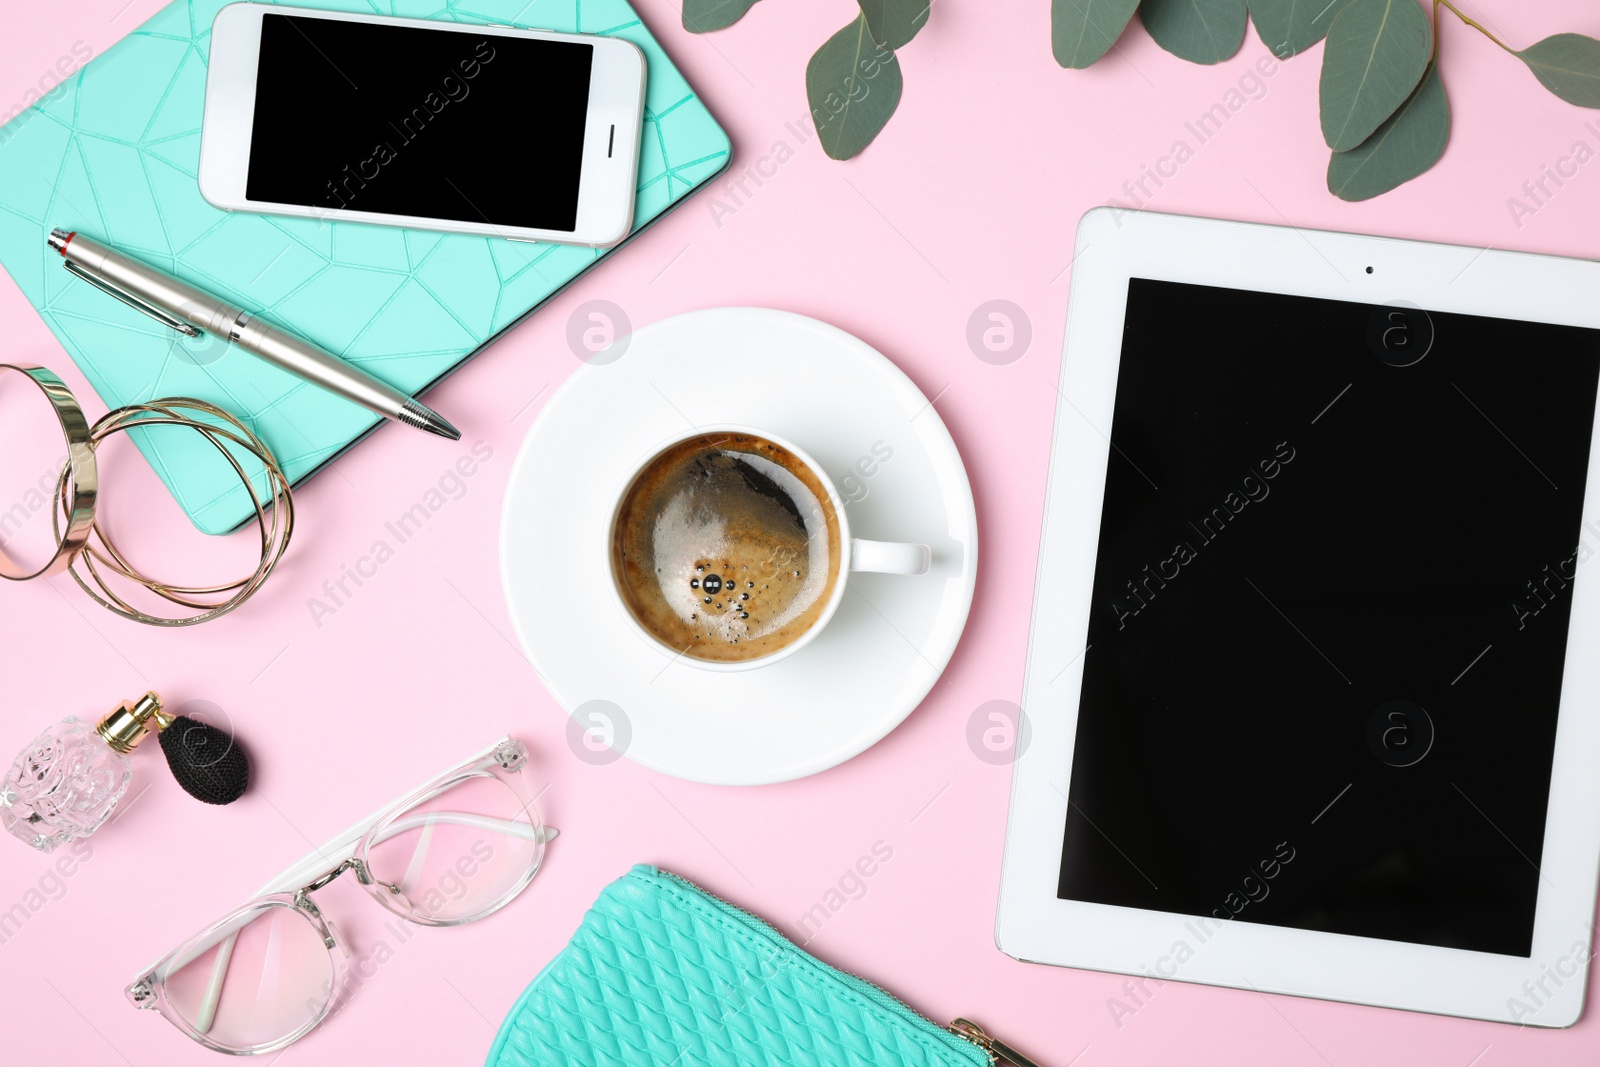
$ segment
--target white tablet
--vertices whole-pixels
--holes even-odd
[[[1107,1007],[1119,1024],[1169,981],[1190,981],[1541,1026],[1570,1026],[1583,1009],[1600,845],[1600,597],[1600,464],[1593,462],[1600,363],[1600,264],[1489,250],[1101,209],[1080,223],[1024,698],[1032,738],[1016,764],[997,925],[997,945],[1019,959],[1137,975]]]

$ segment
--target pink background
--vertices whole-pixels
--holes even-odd
[[[534,972],[563,944],[597,890],[636,861],[658,862],[789,926],[881,840],[894,856],[809,944],[823,959],[880,981],[938,1020],[967,1013],[1051,1067],[1127,1064],[1591,1064],[1600,1056],[1600,1023],[1552,1032],[1169,983],[1118,1028],[1107,1008],[1123,977],[1018,964],[991,944],[1010,770],[977,760],[965,742],[968,716],[986,700],[1019,700],[1075,222],[1162,156],[1266,51],[1253,34],[1233,62],[1207,69],[1166,56],[1136,26],[1092,72],[1063,72],[1050,58],[1048,5],[945,0],[902,56],[906,96],[886,132],[856,162],[835,164],[790,129],[805,124],[804,65],[813,48],[852,17],[852,0],[761,3],[733,29],[700,39],[681,31],[675,0],[637,0],[644,16],[734,137],[734,173],[663,221],[428,398],[465,430],[459,446],[387,427],[297,494],[301,526],[281,572],[247,610],[203,628],[170,633],[119,621],[83,599],[67,577],[0,590],[7,699],[0,720],[4,757],[61,714],[93,715],[148,688],[221,707],[252,747],[259,773],[254,791],[228,810],[184,798],[151,751],[140,755],[129,816],[93,840],[93,857],[58,882],[47,858],[0,841],[0,905],[43,903],[0,948],[6,1061],[149,1065],[218,1062],[157,1018],[132,1011],[120,989],[143,966],[322,840],[503,731],[532,743],[546,818],[563,831],[532,889],[503,913],[474,928],[422,932],[402,945],[377,922],[351,925],[362,954],[386,939],[393,953],[335,1021],[282,1056],[287,1063],[480,1063],[498,1023]],[[631,765],[582,763],[565,742],[565,718],[513,644],[496,568],[499,508],[514,453],[536,412],[578,363],[564,340],[571,311],[597,297],[619,303],[636,326],[694,308],[760,304],[813,315],[856,333],[897,361],[937,403],[966,459],[977,498],[983,547],[978,593],[963,646],[928,701],[881,744],[836,770],[788,785],[736,791],[691,785]],[[1148,203],[1156,210],[1593,257],[1600,220],[1600,163],[1589,165],[1519,227],[1507,202],[1580,139],[1600,148],[1589,113],[1555,100],[1511,57],[1448,17],[1442,47],[1456,130],[1442,164],[1398,193],[1350,206],[1327,194],[1315,101],[1320,50],[1285,65]],[[0,114],[80,41],[99,53],[155,12],[163,0],[77,0],[72,5],[7,4],[0,42]],[[306,605],[479,439],[494,450],[466,490],[320,628]],[[104,460],[117,489],[106,512],[133,547],[182,564],[198,540],[127,445]],[[9,279],[0,282],[5,357],[54,367],[98,416],[100,403]],[[1561,30],[1600,34],[1591,3],[1482,0],[1480,15],[1520,45]],[[972,310],[996,297],[1019,303],[1033,323],[1032,347],[1005,367],[977,360],[964,339]],[[731,183],[783,142],[796,154],[737,197]],[[378,911],[343,884],[322,895],[325,911]],[[203,548],[237,565],[251,550],[243,537]],[[162,506],[135,517],[136,490]]]

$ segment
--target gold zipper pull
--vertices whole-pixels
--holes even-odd
[[[1011,1064],[1015,1067],[1041,1067],[1035,1061],[1022,1054],[1002,1041],[990,1035],[975,1023],[963,1018],[957,1018],[951,1022],[948,1028],[956,1034],[973,1042],[1000,1062]]]

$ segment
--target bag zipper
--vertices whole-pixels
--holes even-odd
[[[988,1034],[976,1024],[959,1016],[949,1026],[952,1031],[972,1041],[990,1053],[992,1059],[1018,1067],[1040,1067],[1037,1063],[1019,1052],[1001,1040]]]
[[[1015,1067],[1041,1067],[1036,1062],[1019,1053],[1004,1042],[988,1034],[976,1024],[959,1017],[943,1028],[881,986],[859,975],[816,961],[819,965],[827,968],[870,989],[889,1002],[912,1021],[927,1027],[941,1037],[953,1036],[968,1044],[975,1046],[987,1056],[990,1067],[1007,1062]],[[799,952],[805,952],[769,921],[711,892],[683,876],[657,868],[657,873],[692,889],[728,909],[754,921]]]

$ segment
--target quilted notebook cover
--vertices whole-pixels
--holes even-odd
[[[52,227],[81,230],[313,340],[413,395],[423,391],[609,253],[592,249],[279,216],[226,213],[202,200],[197,179],[210,27],[226,0],[176,0],[65,83],[61,89],[0,129],[0,260],[109,407],[167,396],[199,396],[239,416],[269,444],[292,480],[298,483],[383,420],[366,411],[213,339],[189,341],[70,275],[45,242]],[[631,41],[646,52],[649,75],[634,233],[721,171],[729,160],[729,140],[626,0],[295,0],[299,6],[614,35]],[[199,434],[160,428],[131,435],[199,530],[224,533],[253,515],[248,494],[231,468]]]

